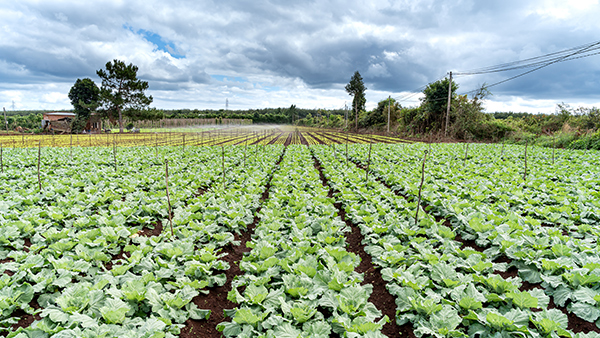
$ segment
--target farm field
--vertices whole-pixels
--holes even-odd
[[[380,142],[391,143],[408,142],[395,137],[380,135],[345,133],[337,131],[305,127],[297,127],[277,125],[255,125],[227,126],[198,126],[194,128],[166,128],[142,129],[140,133],[127,133],[81,134],[58,134],[54,135],[19,134],[0,135],[0,144],[4,147],[10,148],[17,147],[86,147],[139,146],[173,146],[258,145],[279,144],[284,145],[303,144],[307,145],[318,144],[365,143]]]
[[[305,129],[227,135],[212,144],[150,143],[143,145],[123,140],[94,147],[46,145],[39,149],[4,146],[0,158],[0,336],[17,337],[494,337],[600,337],[600,171],[599,153],[502,145],[393,143],[391,138]],[[278,142],[287,131],[296,142]]]

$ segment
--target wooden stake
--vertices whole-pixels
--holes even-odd
[[[348,166],[348,132],[346,132],[346,142],[345,146],[346,150],[346,166]]]
[[[467,143],[466,146],[465,155],[464,160],[463,167],[466,166],[466,162],[468,154],[469,143]]]
[[[182,135],[183,141],[182,150],[185,151],[185,134]]]
[[[505,144],[504,141],[502,144],[501,157],[503,160],[503,156]]]
[[[170,196],[169,192],[168,179],[169,175],[168,174],[168,159],[165,159],[165,176],[166,188],[166,192],[168,204],[168,217],[170,225],[172,237],[174,236],[173,223],[172,225],[171,209]]]
[[[421,200],[422,188],[424,181],[424,174],[425,164],[427,156],[428,151],[426,149],[424,152],[424,156],[422,164],[422,174],[420,186],[419,188],[418,201],[416,208],[417,208],[415,218],[415,225],[419,226],[418,225],[418,217],[420,205]]]
[[[3,147],[1,143],[0,144],[0,167],[2,173],[3,171]]]
[[[247,138],[245,142],[244,155],[244,170],[246,167],[246,160],[247,144]]]
[[[524,162],[525,160],[524,167],[524,174],[523,179],[525,182],[527,175],[527,155],[528,139],[526,140],[525,151],[525,155]]]
[[[222,150],[222,168],[223,184],[223,190],[225,190],[225,171],[224,154],[224,148],[225,147],[221,146]]]
[[[70,136],[70,157],[72,162],[73,157],[72,148],[72,142],[73,144],[72,140],[73,142],[72,133]]]
[[[41,185],[40,170],[41,152],[41,141],[39,141],[38,144],[38,160],[37,167],[38,185],[39,190],[41,193]]]
[[[552,163],[554,166],[555,158],[555,135],[553,135],[553,140],[552,159]]]
[[[371,155],[372,143],[370,143],[369,150],[368,158],[368,162],[366,170],[366,177],[365,179],[367,183],[368,181],[368,176],[370,164],[371,159]]]
[[[117,141],[113,140],[113,150],[114,160],[115,172],[117,172],[117,167],[116,150],[116,142]]]

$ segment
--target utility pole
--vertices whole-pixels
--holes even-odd
[[[388,117],[387,132],[389,135],[390,131],[390,112],[391,98],[391,94],[388,99]]]
[[[448,94],[447,107],[446,118],[445,133],[445,137],[447,137],[449,121],[449,117],[451,101],[452,89],[452,73],[450,70],[449,75],[449,85]]]

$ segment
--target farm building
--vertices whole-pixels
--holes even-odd
[[[62,133],[70,133],[72,124],[76,117],[76,113],[64,112],[50,112],[46,113],[43,113],[42,123],[41,125],[43,130],[45,130]],[[84,128],[85,131],[89,133],[100,133],[102,130],[102,122],[100,116],[95,113],[92,113]]]
[[[65,112],[45,112],[42,117],[41,126],[43,130],[48,130],[50,131],[63,133],[71,131],[71,122],[75,119],[76,115],[75,113]]]

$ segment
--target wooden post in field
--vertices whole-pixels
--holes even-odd
[[[116,140],[113,140],[113,148],[114,162],[115,172],[117,172],[117,167],[116,150]]]
[[[165,177],[166,187],[166,191],[168,206],[168,217],[170,225],[172,238],[174,236],[173,223],[172,225],[171,209],[170,196],[169,192],[168,179],[169,175],[168,174],[168,159],[165,159]]]
[[[469,142],[468,144],[467,142],[466,147],[464,159],[463,167],[466,166],[466,162],[468,155]]]
[[[224,154],[224,148],[225,147],[221,146],[222,150],[222,169],[223,185],[223,190],[225,190],[225,171]]]
[[[426,149],[424,152],[424,156],[422,164],[422,174],[420,186],[419,188],[418,201],[416,208],[417,208],[415,218],[415,225],[419,226],[418,225],[418,216],[420,205],[421,200],[422,188],[424,181],[424,174],[425,164],[427,156],[428,151]]]
[[[38,144],[38,157],[37,168],[38,186],[40,193],[41,191],[41,184],[40,171],[41,153],[41,141],[39,141]]]
[[[244,156],[244,170],[246,167],[246,160],[247,144],[247,138],[245,141]]]
[[[87,135],[89,135],[89,146],[91,147],[92,146],[91,137],[91,132]]]
[[[3,147],[1,143],[0,144],[0,164],[1,172],[3,172]]]
[[[371,157],[372,143],[369,143],[369,147],[368,160],[366,171],[366,177],[365,179],[367,183],[368,181],[368,176],[369,170],[371,159]]]
[[[503,159],[504,148],[505,146],[505,142],[502,143],[501,158]]]
[[[552,155],[552,163],[554,166],[555,158],[555,135],[553,135],[553,140]]]
[[[70,136],[70,157],[72,162],[73,157],[72,148],[72,142],[73,144],[72,140],[73,142],[72,133]]]
[[[185,151],[185,134],[182,134],[182,143],[183,141],[182,145],[182,149],[184,153]]]
[[[527,138],[525,147],[524,164],[524,174],[523,179],[525,182],[527,175],[527,154],[528,140]]]
[[[345,146],[346,152],[346,166],[348,166],[348,131],[346,131],[346,142]]]

